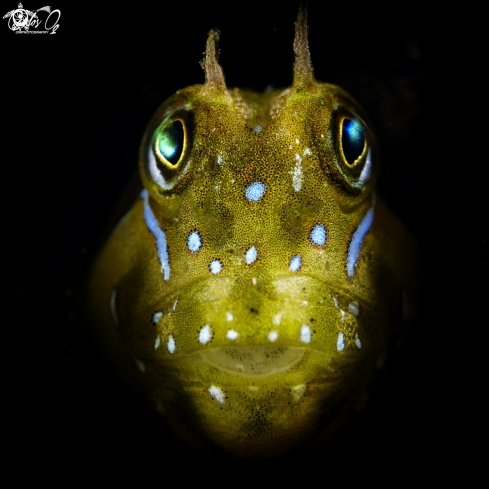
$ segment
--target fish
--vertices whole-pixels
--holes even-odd
[[[307,36],[307,10],[301,6],[295,26],[293,80],[290,88],[266,90],[262,93],[227,87],[219,58],[220,31],[210,30],[202,64],[206,82],[177,91],[158,108],[147,126],[139,150],[139,175],[128,208],[111,231],[90,269],[87,287],[87,309],[92,332],[115,368],[159,413],[163,422],[189,445],[245,459],[272,459],[297,448],[318,446],[333,439],[364,404],[368,390],[388,356],[407,336],[419,307],[420,251],[409,231],[389,209],[376,189],[379,172],[377,141],[367,115],[353,97],[336,85],[315,81]]]

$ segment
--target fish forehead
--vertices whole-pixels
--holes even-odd
[[[191,178],[182,189],[173,192],[169,200],[171,212],[164,203],[149,199],[148,203],[166,235],[172,272],[171,280],[151,293],[147,303],[157,304],[160,296],[179,289],[179,296],[192,295],[185,287],[199,280],[221,281],[222,296],[229,300],[244,301],[241,290],[254,290],[253,285],[259,282],[258,290],[266,284],[266,294],[274,293],[279,301],[290,299],[291,289],[270,287],[276,277],[292,273],[307,273],[317,280],[329,281],[329,288],[349,286],[345,270],[347,244],[351,235],[371,205],[371,199],[365,199],[346,213],[330,186],[324,164],[317,150],[317,137],[325,138],[327,147],[332,145],[328,131],[333,112],[338,104],[336,97],[346,98],[347,94],[336,86],[323,84],[318,93],[297,95],[288,89],[263,94],[238,90],[229,92],[228,96],[211,97],[205,94],[203,87],[190,87],[180,92],[164,104],[160,112],[167,115],[183,107],[191,113],[193,118],[190,136],[192,148],[188,157],[192,164]],[[320,112],[321,133],[312,134],[310,127]],[[318,244],[311,240],[313,229],[325,241]],[[301,302],[313,299],[309,292],[296,299]],[[357,289],[356,294],[368,301],[373,299]],[[192,300],[196,307],[203,302],[201,296]],[[253,303],[262,303],[258,297]]]
[[[204,137],[208,150],[247,150],[261,148],[265,151],[273,151],[278,144],[284,146],[289,141],[301,137],[303,141],[312,139],[307,128],[311,125],[309,120],[318,110],[322,112],[322,123],[328,125],[331,119],[330,115],[337,107],[336,95],[347,95],[340,88],[333,85],[323,84],[316,93],[297,94],[289,89],[261,93],[237,89],[227,92],[227,97],[220,96],[208,97],[203,89],[195,94],[193,90],[182,94],[186,100],[186,105],[194,114],[196,126],[194,137],[198,140]]]
[[[319,93],[298,95],[285,90],[261,94],[236,90],[228,97],[209,97],[202,93],[204,88],[191,87],[180,92],[178,98],[194,115],[193,129],[190,138],[194,139],[189,158],[192,162],[193,170],[190,181],[173,199],[174,210],[169,217],[165,206],[152,201],[152,206],[174,249],[173,260],[177,269],[181,261],[194,263],[202,261],[204,255],[208,265],[216,254],[222,259],[226,253],[232,259],[225,263],[226,274],[250,275],[257,271],[242,268],[243,254],[252,247],[256,247],[263,273],[283,273],[293,256],[305,247],[309,253],[313,249],[308,241],[308,234],[314,226],[322,226],[326,235],[335,234],[334,242],[329,244],[327,253],[340,255],[338,262],[342,262],[348,235],[371,204],[368,198],[359,203],[353,211],[344,212],[335,192],[329,186],[328,177],[316,148],[315,137],[325,137],[329,146],[328,123],[337,104],[336,97],[339,93],[345,99],[345,92],[335,86],[323,84]],[[184,252],[187,247],[185,240],[194,228],[205,243],[197,258]],[[313,114],[321,111],[322,133],[311,135],[310,126]],[[198,271],[193,267],[182,274],[190,278],[209,272],[205,267]],[[170,99],[168,106],[173,107],[176,103]]]

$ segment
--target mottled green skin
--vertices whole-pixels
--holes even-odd
[[[333,85],[319,84],[312,90],[285,90],[260,94],[238,90],[212,91],[208,85],[193,86],[177,92],[160,107],[149,124],[141,146],[139,171],[150,196],[149,202],[169,245],[170,281],[163,280],[154,239],[143,219],[143,200],[139,197],[109,238],[94,267],[90,283],[90,312],[99,337],[122,374],[141,389],[182,437],[201,446],[220,447],[237,456],[259,458],[275,456],[292,447],[329,438],[365,396],[365,389],[382,354],[404,335],[402,296],[405,321],[416,304],[416,247],[409,233],[373,191],[377,174],[375,142],[372,136],[367,137],[374,159],[372,176],[362,189],[351,186],[365,162],[350,169],[343,160],[339,146],[338,124],[342,115],[358,116],[365,122],[363,111],[347,93]],[[173,169],[162,169],[168,186],[164,191],[152,180],[147,164],[154,130],[167,118],[183,119],[187,129],[187,146],[181,162]],[[274,356],[293,351],[300,359],[290,367],[257,374],[218,367],[213,361],[220,348],[241,347],[244,353],[250,347],[278,347],[265,352]],[[353,279],[347,276],[346,258],[351,237],[374,202],[374,221],[364,240]],[[329,235],[324,246],[314,246],[308,234],[315,223],[323,223]],[[251,183],[259,181],[266,184],[265,195],[257,202],[250,202],[244,193]],[[194,228],[200,231],[204,243],[198,254],[188,251],[187,237]],[[243,255],[251,244],[258,249],[258,262],[247,266]],[[116,329],[109,305],[114,288],[117,292],[116,310],[120,328]],[[212,340],[204,345],[198,339],[203,325],[212,327]],[[208,264],[216,257],[224,264],[221,274],[211,275]],[[291,257],[300,253],[303,267],[295,273],[288,268]],[[311,342],[301,341],[301,326],[310,326]],[[211,385],[219,387],[226,397],[218,400],[209,390]],[[338,332],[344,332],[345,350],[338,351]],[[177,348],[171,354],[167,346],[171,334]],[[164,312],[157,325],[151,320],[156,312]],[[351,302],[359,307],[357,318],[348,307]],[[235,340],[227,338],[229,328],[239,333]],[[272,330],[279,335],[272,344],[268,336]],[[354,343],[357,336],[361,341],[361,349]]]

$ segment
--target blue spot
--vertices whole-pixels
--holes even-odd
[[[343,153],[348,164],[352,165],[362,154],[365,144],[365,137],[363,127],[358,121],[344,118],[342,126],[342,145]]]
[[[187,241],[187,246],[189,250],[193,253],[195,253],[199,251],[202,246],[202,240],[199,232],[198,231],[194,231],[188,236]]]
[[[350,279],[354,277],[355,270],[363,242],[363,241],[373,222],[374,219],[375,193],[373,199],[372,206],[365,215],[359,226],[353,235],[350,243],[347,258],[347,274]]]
[[[261,132],[262,128],[262,126],[260,125],[256,125],[254,129],[256,133],[257,133]]]
[[[246,197],[251,201],[257,201],[261,199],[265,192],[265,186],[263,183],[259,182],[253,182],[246,190]]]
[[[289,265],[289,270],[293,272],[296,272],[300,270],[302,266],[302,262],[301,257],[300,255],[296,255],[292,257],[292,258]]]
[[[250,265],[256,261],[257,259],[257,251],[255,247],[253,246],[246,251],[245,256],[245,260],[246,264]]]
[[[345,120],[344,125],[347,134],[352,145],[361,151],[363,149],[364,141],[364,136],[363,129],[360,123],[355,120]]]
[[[164,281],[168,281],[170,277],[170,265],[165,232],[159,226],[158,222],[153,213],[148,200],[148,192],[144,188],[140,194],[144,202],[144,219],[149,230],[154,236],[156,243],[157,252]]]
[[[214,259],[210,262],[209,267],[209,269],[212,274],[216,275],[222,272],[222,262],[218,259]]]
[[[326,228],[321,224],[317,224],[317,225],[313,227],[310,233],[309,238],[314,245],[318,246],[323,246],[325,243],[327,239],[327,235]]]

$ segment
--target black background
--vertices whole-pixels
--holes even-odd
[[[322,450],[259,467],[237,466],[224,459],[201,460],[160,428],[157,417],[130,395],[100,359],[85,329],[77,303],[83,279],[110,213],[137,163],[138,145],[146,124],[159,104],[181,87],[204,82],[200,61],[209,28],[218,27],[222,33],[220,59],[228,85],[262,90],[269,85],[289,86],[292,76],[294,22],[299,2],[201,2],[197,5],[184,2],[137,3],[124,8],[77,5],[51,5],[62,10],[56,35],[16,35],[1,24],[4,68],[3,85],[4,207],[4,285],[8,289],[3,342],[4,378],[4,404],[9,412],[12,460],[30,460],[36,475],[55,478],[68,469],[73,476],[113,480],[159,478],[161,483],[205,479],[225,483],[261,473],[276,481],[295,476],[325,482],[337,477],[393,480],[426,477],[437,479],[472,473],[477,464],[473,444],[482,432],[482,387],[477,380],[487,301],[479,282],[485,279],[487,241],[483,165],[462,152],[468,93],[463,84],[475,74],[464,64],[463,47],[458,41],[457,20],[442,11],[427,11],[424,6],[401,2],[391,9],[326,2],[310,2],[309,38],[316,79],[341,85],[361,103],[370,116],[380,141],[382,172],[380,192],[415,235],[423,251],[426,268],[425,294],[418,324],[406,346],[390,364],[382,383],[373,391],[369,405],[340,439]],[[43,5],[25,4],[24,8],[37,9]]]

